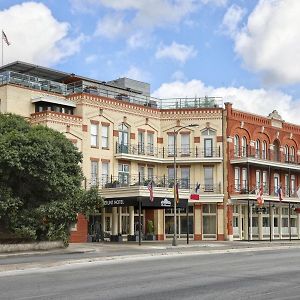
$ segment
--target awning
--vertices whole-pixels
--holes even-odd
[[[66,99],[61,97],[45,96],[42,96],[38,97],[32,98],[32,103],[42,102],[46,102],[56,104],[62,105],[70,107],[76,107],[76,104],[74,102],[67,100]]]

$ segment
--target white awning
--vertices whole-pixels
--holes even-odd
[[[58,104],[71,107],[76,107],[76,104],[73,102],[65,99],[65,98],[50,96],[39,96],[41,97],[36,97],[31,99],[32,101],[32,103],[42,102],[46,102],[51,103]]]

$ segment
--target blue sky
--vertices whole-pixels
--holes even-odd
[[[4,47],[4,63],[21,60],[105,81],[125,76],[150,83],[153,96],[164,98],[170,97],[221,96],[224,100],[234,102],[234,107],[265,115],[276,108],[286,121],[298,122],[298,112],[300,108],[300,20],[300,0],[97,0],[48,0],[42,1],[0,0],[0,23],[12,45]]]

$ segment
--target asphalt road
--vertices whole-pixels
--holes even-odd
[[[255,299],[300,299],[300,251],[296,249],[283,249],[274,251],[258,251],[222,254],[187,255],[151,257],[138,260],[131,259],[66,266],[54,269],[27,270],[23,273],[14,272],[9,274],[1,273],[0,278],[0,299],[121,299]]]

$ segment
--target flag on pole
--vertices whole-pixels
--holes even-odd
[[[281,186],[280,186],[277,191],[279,199],[279,201],[282,201],[283,199],[283,192]]]
[[[150,197],[150,202],[153,202],[154,201],[153,188],[153,181],[151,180],[148,184],[148,186],[147,186],[150,193],[149,199]]]
[[[197,195],[200,188],[200,184],[197,182],[195,189],[195,192]]]
[[[300,188],[299,186],[296,193],[298,197],[299,199],[300,197]]]
[[[197,182],[195,189],[195,192],[190,195],[190,199],[193,200],[199,200],[200,198],[199,194],[198,193],[198,192],[200,188],[200,184]]]
[[[264,204],[263,193],[263,189],[262,187],[256,191],[256,195],[258,206],[262,206]]]
[[[8,47],[10,44],[10,42],[9,42],[7,37],[3,30],[2,31],[2,38],[5,42],[7,45]]]
[[[174,198],[175,198],[177,205],[179,202],[179,187],[178,182],[177,182],[174,187]]]

